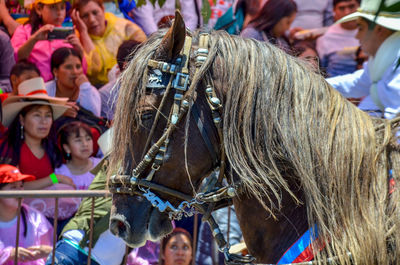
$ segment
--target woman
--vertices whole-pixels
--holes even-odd
[[[253,38],[260,41],[267,41],[285,50],[289,49],[289,43],[284,34],[289,28],[296,16],[297,10],[297,4],[292,0],[269,0],[264,5],[260,11],[256,16],[242,32],[240,36],[248,38]]]
[[[92,112],[95,116],[100,116],[101,108],[101,100],[100,95],[96,88],[92,86],[85,74],[83,73],[82,64],[82,56],[73,48],[62,47],[54,51],[51,58],[51,70],[54,76],[54,80],[46,83],[46,89],[49,96],[56,97],[63,97],[69,99],[68,105],[72,107],[69,112],[73,113],[69,116],[76,116],[76,112],[79,108],[76,103],[77,103],[84,108]]]
[[[53,120],[61,116],[68,108],[66,104],[68,98],[54,98],[47,95],[43,79],[40,77],[23,81],[18,88],[18,95],[8,97],[3,103],[3,115],[2,122],[4,126],[8,127],[7,132],[3,135],[0,147],[1,163],[17,166],[23,174],[35,175],[36,180],[25,183],[25,189],[42,189],[50,186],[58,182],[74,186],[73,181],[68,177],[54,174],[54,169],[60,165],[61,159],[60,153],[50,135],[50,130],[53,124]]]
[[[131,39],[141,42],[146,40],[146,35],[137,25],[125,19],[115,17],[113,14],[104,12],[102,0],[78,0],[74,2],[74,6],[71,17],[80,34],[80,38],[88,65],[88,76],[91,83],[98,87],[107,83],[108,79],[107,75],[110,69],[117,63],[116,58],[118,48],[123,41]]]
[[[175,228],[172,233],[167,236],[162,240],[161,245],[162,253],[161,251],[162,265],[190,265],[192,258],[192,238],[189,232],[182,228]]]
[[[56,49],[62,47],[73,47],[83,54],[83,49],[79,41],[78,37],[74,34],[69,35],[66,39],[62,39],[48,40],[48,34],[53,31],[55,27],[60,27],[65,19],[66,11],[65,2],[62,0],[36,0],[33,5],[27,24],[19,26],[15,31],[12,37],[11,42],[14,49],[17,61],[26,59],[35,64],[39,68],[41,75],[45,81],[52,79],[52,74],[50,70],[50,60],[52,52]]]

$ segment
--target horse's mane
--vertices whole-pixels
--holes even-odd
[[[400,250],[400,233],[398,205],[400,201],[398,188],[389,195],[389,169],[392,169],[394,181],[399,182],[400,156],[392,129],[396,124],[388,120],[374,119],[346,100],[319,75],[313,72],[301,61],[268,44],[229,35],[222,32],[213,32],[210,37],[210,54],[197,75],[192,81],[189,93],[206,78],[217,80],[224,92],[224,143],[230,166],[240,178],[246,190],[260,200],[266,208],[273,213],[280,209],[281,190],[286,190],[301,204],[289,188],[288,179],[298,178],[300,187],[304,192],[310,226],[317,223],[320,237],[326,244],[325,251],[318,257],[339,256],[339,264],[350,264],[351,260],[346,253],[351,252],[353,264],[399,264]],[[158,33],[151,37],[135,56],[123,76],[115,118],[115,131],[111,167],[124,166],[133,158],[123,160],[133,149],[131,135],[140,124],[140,113],[133,113],[145,92],[148,75],[147,64],[160,44],[163,33]]]

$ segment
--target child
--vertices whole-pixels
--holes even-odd
[[[76,190],[87,190],[89,186],[94,178],[94,175],[89,171],[99,163],[100,159],[92,157],[93,149],[93,141],[90,127],[83,123],[78,121],[73,121],[63,126],[60,131],[60,141],[64,157],[68,162],[55,170],[55,174],[61,174],[71,178],[76,186]]]
[[[1,102],[2,102],[11,95],[18,95],[18,87],[22,82],[33,78],[40,77],[40,72],[36,66],[34,66],[36,65],[25,60],[21,60],[15,64],[14,65],[11,69],[10,76],[10,81],[11,87],[12,89],[10,93],[5,93],[4,91],[0,94],[0,98]]]
[[[23,261],[23,264],[36,265],[44,264],[44,259],[48,256],[52,249],[52,242],[53,230],[51,225],[41,213],[22,203],[21,213],[18,254],[18,264]],[[0,200],[0,264],[8,265],[14,264],[17,224],[18,200],[14,198],[4,198]],[[28,181],[35,180],[35,176],[21,174],[19,170],[15,167],[10,165],[2,164],[0,167],[0,190],[23,190],[23,181]]]
[[[83,56],[83,49],[76,34],[71,34],[64,39],[48,39],[49,32],[53,31],[55,27],[60,27],[65,19],[66,13],[66,3],[62,0],[35,0],[30,11],[30,16],[28,22],[17,27],[11,39],[11,41],[17,61],[23,60],[27,60],[35,64],[40,71],[41,75],[46,82],[52,79],[52,73],[50,67],[50,61],[52,52],[61,47],[73,47]]]

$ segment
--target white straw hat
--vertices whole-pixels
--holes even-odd
[[[389,29],[396,31],[400,31],[400,0],[362,0],[360,7],[357,12],[353,13],[342,18],[336,23],[341,23],[357,19],[357,18],[362,17],[377,24]],[[381,1],[385,1],[381,9],[381,10],[377,16],[376,15],[380,7]]]
[[[43,78],[39,77],[31,79],[22,82],[18,87],[18,95],[13,95],[8,97],[3,103],[3,115],[2,122],[4,126],[8,127],[17,116],[20,111],[27,106],[36,104],[39,105],[48,105],[52,108],[54,120],[61,116],[70,106],[65,105],[69,98],[64,98],[52,97],[48,96],[46,88],[44,82]]]

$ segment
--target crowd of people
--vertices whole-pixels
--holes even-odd
[[[382,6],[380,0],[235,0],[209,1],[211,12],[207,19],[202,16],[203,0],[166,0],[162,6],[147,0],[145,4],[137,7],[135,1],[85,0],[66,1],[62,0],[0,0],[0,89],[1,111],[0,138],[0,190],[58,190],[73,189],[82,190],[106,188],[105,168],[108,161],[101,160],[108,152],[101,140],[109,139],[119,88],[119,77],[135,51],[157,30],[170,25],[176,8],[180,9],[188,29],[192,31],[202,27],[220,30],[245,38],[251,38],[277,46],[289,54],[309,63],[310,70],[324,76],[328,82],[344,96],[372,115],[390,119],[400,113],[400,0],[387,1]],[[19,249],[15,249],[18,209],[17,199],[0,199],[0,264],[12,264],[16,257],[19,264],[51,264],[53,257],[57,264],[86,264],[87,260],[91,199],[61,198],[59,202],[57,234],[60,240],[56,244],[55,258],[51,255],[53,245],[54,199],[31,198],[24,200],[21,209],[21,227],[19,235]],[[211,230],[201,224],[196,256],[192,253],[192,224],[177,223],[173,233],[158,243],[148,242],[146,246],[132,250],[126,260],[127,264],[190,264],[194,259],[197,264],[212,264]],[[110,198],[96,198],[92,264],[120,264],[124,258],[126,243],[111,234],[107,227],[111,203]],[[233,225],[236,235],[234,243],[240,242],[240,227]],[[216,213],[216,219],[226,220],[227,212]]]

